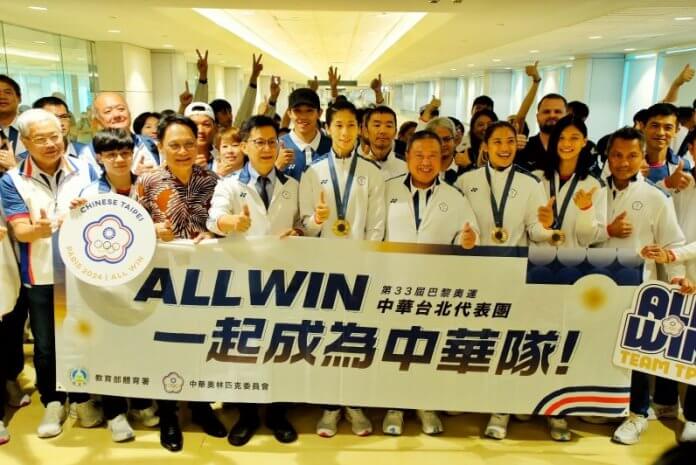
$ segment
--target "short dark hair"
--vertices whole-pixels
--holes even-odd
[[[44,107],[49,105],[58,106],[63,105],[69,113],[69,108],[66,102],[62,99],[58,97],[52,96],[46,96],[38,99],[32,104],[32,108],[37,109],[43,109]]]
[[[165,109],[160,112],[160,120],[170,116],[176,115],[178,113],[174,110],[170,109]]]
[[[575,100],[577,101],[572,101],[567,103],[567,107],[570,112],[574,115],[578,116],[579,118],[584,119],[588,118],[590,113],[589,107],[585,103]]]
[[[277,136],[279,131],[277,123],[270,117],[263,115],[255,115],[246,120],[243,124],[240,130],[240,137],[242,141],[248,141],[251,132],[254,128],[269,127],[273,128]]]
[[[465,134],[465,128],[462,122],[458,119],[454,117],[450,116],[447,117],[454,123],[456,129],[460,130],[462,134]]]
[[[414,121],[405,121],[399,128],[397,137],[400,138],[404,136],[411,128],[415,128],[419,125]]]
[[[545,95],[540,99],[537,108],[538,110],[542,104],[545,100],[556,99],[562,100],[563,101],[565,106],[567,107],[568,103],[566,99],[566,98],[559,94],[555,93],[550,93]]]
[[[678,120],[678,109],[676,106],[669,103],[656,103],[649,107],[646,111],[646,117],[645,121],[646,123],[651,119],[656,117],[673,116]]]
[[[549,180],[553,178],[560,165],[560,158],[558,154],[558,146],[561,134],[563,130],[569,127],[575,127],[580,131],[585,139],[587,139],[587,128],[582,118],[573,113],[561,118],[554,126],[550,135],[547,152],[549,156],[549,161],[544,168],[544,176]],[[594,163],[592,152],[590,145],[586,144],[580,151],[576,165],[575,172],[579,179],[583,180],[587,178]]]
[[[395,127],[397,123],[397,116],[395,112],[389,107],[385,105],[379,105],[375,107],[368,110],[370,111],[365,115],[365,120],[368,124],[370,119],[373,114],[388,114],[392,116],[394,120]]]
[[[134,119],[133,124],[133,130],[136,134],[141,135],[142,130],[148,118],[155,118],[159,121],[162,115],[156,112],[143,112]]]
[[[476,105],[483,105],[489,108],[491,111],[494,110],[494,102],[492,98],[486,95],[482,95],[475,98],[472,104],[472,108]]]
[[[484,136],[484,141],[488,141],[492,136],[495,130],[502,128],[507,128],[511,130],[517,136],[517,132],[515,128],[512,124],[508,122],[503,120],[499,120],[494,122],[487,127]]]
[[[121,128],[117,129],[113,128],[109,128],[100,131],[95,134],[92,141],[95,152],[98,154],[114,150],[128,149],[133,150],[135,143],[129,131]]]
[[[19,85],[15,80],[8,76],[4,74],[0,74],[0,82],[3,82],[8,85],[12,87],[14,91],[18,98],[21,98],[21,90]]]
[[[352,113],[356,118],[359,124],[361,122],[358,118],[358,111],[355,106],[350,102],[346,100],[341,100],[336,102],[328,108],[326,116],[326,121],[327,125],[330,125],[332,121],[335,114],[340,111],[348,111]]]
[[[638,122],[644,124],[647,122],[647,118],[648,110],[646,109],[641,109],[634,114],[633,119],[634,124]]]
[[[436,140],[441,148],[442,142],[439,136],[435,132],[428,130],[422,130],[414,133],[409,139],[407,143],[406,152],[407,154],[411,149],[412,145],[416,142],[420,140],[425,140],[429,139]]]
[[[358,121],[360,127],[363,127],[363,123],[366,122],[369,117],[370,111],[371,113],[371,108],[367,107],[362,107],[364,108],[356,108],[356,118]]]
[[[210,105],[213,110],[215,114],[223,112],[232,112],[232,108],[230,103],[223,99],[216,99],[212,101],[211,100]]]
[[[638,140],[642,151],[645,143],[645,137],[643,133],[639,130],[629,126],[627,126],[617,130],[611,135],[606,149],[606,153],[609,154],[611,150],[613,144],[615,140],[619,139],[629,141],[634,140]]]
[[[682,107],[678,107],[678,119],[679,123],[683,125],[692,119],[695,110],[691,107],[685,106],[680,106]]]
[[[190,118],[180,115],[176,114],[167,116],[161,118],[158,125],[157,132],[159,141],[162,142],[165,137],[167,129],[173,125],[182,125],[188,127],[193,132],[194,136],[197,136],[197,126]]]

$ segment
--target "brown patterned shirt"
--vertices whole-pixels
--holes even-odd
[[[158,168],[139,177],[136,183],[136,194],[139,201],[150,214],[155,223],[162,223],[168,220],[171,224],[175,237],[179,239],[193,239],[201,232],[207,231],[206,226],[211,199],[218,179],[214,173],[197,165],[193,165],[193,171],[188,183],[184,184],[174,176],[168,167]]]

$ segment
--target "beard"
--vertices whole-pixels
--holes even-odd
[[[557,119],[550,119],[552,120],[547,120],[544,124],[540,126],[540,130],[542,133],[549,134],[551,133],[555,126],[558,121]]]

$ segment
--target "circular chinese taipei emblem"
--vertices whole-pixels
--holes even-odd
[[[68,271],[86,283],[99,286],[114,286],[126,283],[137,276],[146,268],[153,257],[156,245],[156,238],[153,223],[148,213],[136,202],[127,197],[114,194],[101,194],[87,200],[85,204],[70,211],[64,220],[60,230],[59,239],[60,255]]]

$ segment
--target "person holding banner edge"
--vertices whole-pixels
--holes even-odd
[[[150,214],[154,222],[158,239],[167,242],[176,239],[190,239],[195,244],[213,235],[206,230],[206,224],[210,203],[218,177],[211,171],[195,164],[196,150],[197,125],[188,118],[174,115],[162,119],[158,127],[158,147],[166,162],[166,166],[157,168],[139,177],[136,184],[136,196],[140,203]],[[159,400],[160,434],[160,442],[163,447],[173,452],[181,450],[183,446],[183,438],[178,420],[176,401]],[[228,434],[225,427],[215,415],[209,403],[203,402],[190,402],[189,406],[192,411],[192,421],[202,427],[206,434],[216,437],[224,437]]]
[[[481,245],[505,247],[527,246],[530,241],[539,242],[548,242],[553,234],[538,221],[538,207],[548,205],[542,186],[538,178],[514,164],[517,148],[517,136],[515,128],[507,121],[497,121],[487,127],[482,145],[484,153],[485,165],[465,173],[456,180],[455,187],[460,189],[471,204],[481,231],[480,240]],[[492,414],[485,430],[485,436],[495,439],[502,439],[506,437],[510,414]]]
[[[107,193],[115,193],[133,198],[135,194],[135,177],[131,171],[132,160],[135,142],[130,133],[123,129],[109,129],[98,132],[93,138],[92,145],[96,154],[96,159],[103,171],[102,177],[82,190],[79,197],[71,201],[71,208],[77,208],[85,204],[88,198]],[[114,442],[124,442],[134,438],[134,432],[128,421],[127,414],[149,427],[156,426],[160,423],[150,399],[130,399],[131,412],[128,411],[128,402],[126,398],[114,396],[102,396],[102,404],[108,428]]]
[[[49,438],[62,434],[62,424],[66,417],[65,403],[69,395],[56,390],[56,366],[53,291],[53,255],[52,238],[60,225],[62,216],[69,210],[69,202],[97,177],[94,170],[86,161],[66,156],[60,123],[55,115],[42,109],[32,109],[23,113],[17,120],[22,141],[29,155],[17,166],[0,179],[0,195],[7,220],[19,245],[20,267],[22,282],[27,291],[31,327],[34,335],[34,363],[37,374],[37,385],[45,411],[36,433],[41,438]],[[70,400],[76,403],[77,416],[83,427],[94,427],[102,423],[103,415],[87,394],[70,394]]]
[[[307,235],[313,236],[360,240],[382,241],[384,237],[385,221],[384,189],[385,183],[379,168],[372,162],[356,154],[359,127],[355,105],[342,98],[327,110],[327,122],[332,143],[330,152],[316,159],[303,175],[300,184],[300,213]],[[325,406],[321,419],[317,423],[316,433],[322,437],[334,437],[342,409],[338,406]],[[372,434],[372,424],[360,408],[346,407],[346,417],[351,424],[354,434],[361,436]],[[324,203],[328,204],[329,215],[318,216],[316,212]]]
[[[245,122],[240,132],[242,151],[249,159],[238,175],[221,180],[216,186],[211,202],[207,226],[210,231],[221,236],[240,236],[249,237],[278,236],[283,237],[304,235],[299,215],[299,182],[275,167],[278,151],[278,127],[270,117],[258,115],[252,117]],[[229,443],[235,446],[242,446],[248,442],[260,425],[257,404],[244,403],[239,405],[240,418],[227,435]],[[287,404],[276,403],[268,405],[266,423],[280,443],[288,443],[297,440],[297,433],[286,417]],[[315,210],[318,219],[325,218],[329,214],[321,204]]]
[[[467,199],[455,188],[439,179],[442,159],[442,142],[435,132],[425,130],[417,132],[410,138],[406,152],[407,174],[397,176],[387,181],[385,198],[386,216],[385,241],[425,243],[430,244],[457,244],[466,249],[472,249],[478,241],[479,231],[475,215]],[[404,410],[389,409],[384,417],[382,428],[384,433],[397,436],[402,434]],[[432,435],[443,433],[443,425],[435,411],[417,410],[417,415],[421,421],[423,433]]]
[[[607,198],[607,228],[602,233],[602,247],[640,249],[646,244],[656,243],[663,247],[670,248],[678,247],[684,243],[684,236],[677,222],[674,207],[667,194],[639,175],[640,168],[644,160],[644,146],[645,138],[641,131],[627,127],[615,132],[610,138],[607,149],[608,157],[607,161],[611,174],[607,179],[607,184],[600,193],[603,197]],[[613,440],[618,443],[630,445],[638,442],[641,434],[648,428],[648,411],[650,406],[649,375],[633,370],[631,382],[630,414],[613,434]],[[672,265],[666,266],[667,279],[674,284],[682,285],[685,281],[685,270],[683,265]],[[657,269],[654,263],[647,261],[644,266],[644,280],[659,279]]]

